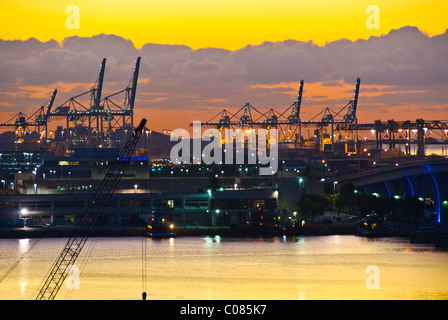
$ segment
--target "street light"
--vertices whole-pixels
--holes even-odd
[[[334,181],[333,184],[333,207],[334,211],[336,211],[335,198],[335,187],[337,183],[338,185],[338,181]]]

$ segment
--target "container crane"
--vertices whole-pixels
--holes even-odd
[[[66,119],[66,127],[69,132],[70,128],[69,124],[70,120],[74,124],[73,129],[72,139],[75,145],[81,140],[92,141],[92,131],[97,132],[97,135],[101,135],[102,131],[102,124],[99,120],[99,117],[103,115],[103,108],[101,105],[101,99],[106,63],[106,58],[103,58],[100,67],[99,74],[94,86],[89,90],[70,98],[52,112],[50,114],[51,117],[61,117]],[[87,137],[81,138],[77,132],[78,122],[80,122],[84,127],[88,128]],[[90,94],[90,100],[89,107],[85,105],[78,99],[85,96]],[[66,134],[67,141],[70,141],[70,134]],[[96,141],[101,140],[101,136],[96,136]]]
[[[17,130],[24,130],[28,127],[37,127],[39,132],[42,126],[46,126],[49,115],[55,99],[57,93],[57,89],[54,89],[50,98],[46,111],[43,105],[35,112],[30,116],[28,116],[22,112],[20,112],[14,116],[14,117],[3,123],[0,123],[0,126],[5,127],[13,127]]]
[[[297,96],[297,100],[294,101],[291,107],[291,113],[288,117],[289,126],[288,133],[287,141],[295,143],[289,146],[300,146],[302,142],[301,139],[301,123],[300,112],[302,100],[304,83],[304,79],[301,79],[299,85],[298,93]],[[298,132],[296,132],[297,130],[298,128]]]
[[[295,100],[292,106],[292,109],[291,114],[288,118],[289,122],[292,124],[296,124],[300,122],[300,111],[302,99],[303,91],[304,80],[302,79],[301,78],[298,91],[297,100]]]
[[[304,81],[302,78],[299,83],[299,86],[297,94],[297,98],[286,110],[281,113],[276,112],[272,107],[265,115],[266,120],[263,122],[267,125],[265,127],[268,129],[272,127],[278,128],[279,132],[279,139],[280,143],[284,143],[288,144],[290,148],[300,145],[301,133],[301,128],[302,122],[300,118],[300,112],[302,100],[303,92]],[[286,117],[287,113],[291,110],[290,114]]]
[[[108,147],[112,146],[112,134],[113,130],[121,129],[124,131],[128,123],[133,128],[134,119],[134,115],[133,113],[136,95],[140,65],[141,57],[137,57],[132,77],[128,84],[124,89],[107,96],[103,98],[101,102],[103,107],[105,125],[107,126],[107,130],[105,133],[106,140]],[[124,92],[124,100],[122,105],[119,104],[113,101],[112,98]]]
[[[119,183],[127,166],[142,132],[146,124],[147,119],[142,119],[140,123],[134,130],[132,135],[126,142],[115,161],[111,162],[107,168],[107,171],[79,222],[73,234],[69,239],[59,256],[54,263],[44,284],[38,294],[35,300],[53,300],[56,296],[60,288],[68,275],[68,271],[75,262],[81,252],[106,204],[110,199]]]
[[[357,120],[356,115],[358,99],[359,94],[360,82],[361,80],[359,76],[356,80],[354,94],[353,93],[353,98],[349,101],[346,107],[348,106],[347,113],[344,117],[344,120],[351,123]]]
[[[287,143],[291,147],[295,145],[300,145],[300,140],[301,132],[300,127],[302,123],[300,116],[300,110],[302,101],[304,81],[302,78],[299,84],[297,98],[286,110],[281,113],[272,108],[267,113],[262,113],[248,102],[233,114],[225,109],[220,112],[208,121],[204,122],[201,122],[201,125],[215,127],[220,130],[224,128],[253,129],[259,127],[267,129],[274,128],[279,128],[279,139],[280,143]],[[192,122],[189,126],[193,126]],[[299,129],[297,134],[297,128]]]
[[[40,127],[42,126],[46,129],[44,130],[45,136],[45,141],[47,141],[48,137],[48,127],[47,125],[49,116],[57,94],[57,89],[54,89],[54,90],[47,106],[46,111],[44,111],[44,106],[41,107],[41,113],[37,116],[35,120],[38,125],[38,131],[41,132]]]
[[[40,144],[43,140],[43,136],[45,133],[45,143],[47,140],[47,124],[49,115],[55,99],[57,93],[57,89],[54,89],[48,103],[46,110],[44,104],[40,107],[30,116],[29,116],[22,112],[20,112],[4,123],[0,123],[0,127],[9,127],[14,128],[16,136],[15,135],[16,143],[20,143],[25,142],[25,136],[26,132],[31,131],[36,132],[38,135],[33,135],[34,143],[38,142]]]
[[[353,97],[348,103],[342,110],[347,107],[347,113],[344,117],[343,125],[339,127],[342,129],[345,129],[345,152],[349,154],[358,154],[358,131],[357,118],[356,114],[358,101],[361,78],[357,77],[355,84],[355,88],[354,92]]]

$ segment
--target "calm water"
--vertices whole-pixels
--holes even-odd
[[[431,245],[411,244],[406,239],[388,238],[375,240],[352,236],[323,236],[319,237],[277,238],[271,239],[243,239],[184,237],[168,240],[156,240],[137,238],[91,238],[75,264],[81,269],[79,289],[68,289],[64,284],[58,294],[57,299],[140,299],[144,283],[150,299],[374,299],[448,299],[448,252],[436,251]],[[35,245],[0,284],[0,299],[34,299],[43,283],[52,264],[65,244],[67,239],[41,239]],[[37,239],[1,239],[0,244],[0,278],[4,275],[34,243]],[[376,265],[375,282],[380,289],[367,289],[366,279],[374,274],[366,273],[366,267]],[[142,278],[143,249],[146,249],[146,282]]]

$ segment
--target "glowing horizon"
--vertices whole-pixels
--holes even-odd
[[[93,0],[47,0],[38,2],[30,0],[3,0],[0,5],[0,40],[26,40],[34,38],[41,42],[56,40],[60,47],[29,43],[29,47],[17,53],[12,46],[4,44],[0,51],[4,58],[0,64],[2,87],[0,91],[0,119],[7,120],[19,111],[30,115],[47,100],[54,88],[59,89],[55,107],[67,98],[89,89],[97,74],[98,55],[105,54],[109,59],[106,74],[104,93],[122,89],[123,80],[116,76],[129,77],[135,53],[145,44],[174,44],[188,46],[197,52],[175,53],[166,57],[158,50],[159,57],[151,56],[155,49],[143,57],[136,103],[135,116],[148,117],[151,126],[161,131],[165,128],[184,127],[195,120],[207,120],[220,110],[238,108],[247,101],[266,112],[271,107],[286,108],[295,98],[298,77],[306,79],[302,112],[304,121],[318,113],[325,106],[343,106],[351,96],[354,80],[359,75],[362,79],[358,120],[363,121],[373,119],[399,118],[414,119],[421,116],[432,119],[446,118],[448,103],[444,98],[446,85],[443,66],[444,47],[435,43],[424,63],[430,68],[415,70],[422,63],[414,49],[428,50],[412,44],[423,36],[444,38],[448,25],[445,15],[448,10],[448,2],[442,0],[418,1],[359,1],[351,0],[329,1],[272,0],[180,1],[161,2],[138,0],[119,1]],[[351,50],[353,45],[362,49],[351,59],[342,49],[339,56],[323,55],[323,61],[314,56],[316,49],[310,43],[316,44],[318,53],[329,51],[326,45]],[[70,14],[65,10],[73,4],[79,8],[80,29],[68,29],[66,23]],[[367,28],[366,21],[370,15],[366,10],[371,4],[379,8],[379,29]],[[380,39],[391,32],[407,26],[417,27],[419,31],[400,31],[400,38]],[[217,48],[229,50],[218,54],[201,48]],[[378,38],[374,45],[364,46],[373,36]],[[64,47],[64,39],[70,39],[74,47]],[[292,40],[302,42],[294,47],[285,40]],[[93,48],[96,40],[101,41],[101,49]],[[172,110],[182,111],[171,113],[170,118],[163,115]],[[388,70],[376,70],[384,64],[388,66]],[[115,35],[120,40],[98,35]],[[395,48],[393,42],[398,40],[403,42]],[[243,60],[235,62],[233,53]],[[345,69],[334,68],[343,63]],[[87,40],[77,41],[74,36]],[[335,69],[326,70],[327,64]],[[31,55],[25,51],[35,49]]]
[[[72,36],[89,37],[99,34],[113,34],[131,40],[138,49],[146,43],[173,44],[186,45],[194,49],[209,47],[237,50],[250,44],[255,45],[268,41],[276,42],[291,39],[302,41],[312,41],[319,45],[340,39],[357,40],[385,34],[394,29],[409,25],[416,26],[421,30],[431,36],[443,33],[448,26],[445,15],[448,10],[448,3],[442,0],[420,1],[396,1],[378,0],[373,3],[369,1],[333,1],[317,0],[312,2],[283,0],[273,2],[268,0],[234,0],[206,2],[199,0],[188,1],[174,0],[162,3],[142,0],[129,0],[124,3],[119,1],[97,1],[87,0],[69,1],[49,0],[38,2],[30,0],[17,1],[11,0],[2,0],[0,18],[1,40],[26,40],[33,37],[41,41],[55,40],[61,42],[64,38]],[[367,18],[366,8],[372,4],[380,9],[380,29],[369,29],[364,25]],[[79,29],[67,29],[65,23],[68,16],[66,9],[70,4],[79,7],[80,25]]]

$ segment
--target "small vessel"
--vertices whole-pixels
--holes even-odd
[[[263,212],[262,210],[250,210],[248,220],[246,221],[246,225],[241,228],[247,233],[255,235],[279,235],[284,233],[283,228],[276,213],[268,211]]]
[[[174,224],[168,222],[163,212],[158,211],[154,211],[148,218],[148,222],[147,227],[145,231],[146,236],[150,238],[172,238],[176,237],[174,230]]]
[[[358,223],[357,227],[356,234],[361,236],[372,237],[391,236],[396,235],[394,231],[389,229],[384,226],[384,220],[382,216],[378,215],[374,212],[368,215]]]
[[[446,250],[448,249],[448,230],[436,224],[437,225],[425,226],[421,226],[414,232],[410,234],[412,244],[413,243],[431,243],[435,244],[436,248]]]

